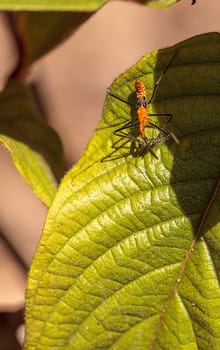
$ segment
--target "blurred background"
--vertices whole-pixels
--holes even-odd
[[[59,134],[63,143],[66,162],[66,169],[70,168],[80,157],[100,119],[107,88],[117,76],[136,62],[141,56],[154,50],[172,45],[178,42],[198,34],[214,31],[219,31],[219,16],[220,4],[219,0],[197,0],[195,5],[191,7],[191,0],[181,0],[175,5],[167,9],[159,10],[150,8],[130,2],[111,1],[92,16],[72,36],[33,65],[28,77],[28,82],[35,85],[38,99],[41,103],[41,111],[45,119]],[[21,349],[24,330],[23,324],[24,297],[27,273],[43,227],[47,209],[33,194],[13,165],[9,153],[4,147],[0,145],[0,162],[1,166],[0,177],[1,194],[0,205],[0,267],[0,350]],[[18,57],[16,45],[7,12],[0,14],[0,40],[1,44],[0,57],[1,66],[0,75],[0,87],[2,88],[16,65]]]

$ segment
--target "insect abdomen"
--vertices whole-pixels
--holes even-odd
[[[146,97],[146,91],[144,83],[139,80],[136,80],[135,83],[135,87],[136,91],[137,99],[143,99],[141,98]]]

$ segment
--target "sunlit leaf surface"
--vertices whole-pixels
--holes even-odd
[[[156,98],[149,112],[171,113],[174,117],[168,127],[179,138],[179,145],[172,139],[160,144],[142,157],[137,154],[138,143],[115,136],[112,132],[135,116],[134,108],[108,94],[102,119],[81,160],[64,178],[48,214],[43,235],[32,265],[28,280],[26,318],[27,328],[25,350],[70,349],[165,350],[219,349],[220,337],[220,292],[219,288],[220,248],[220,197],[219,192],[220,156],[220,34],[213,33],[195,37],[170,48],[157,51],[144,57],[126,72],[117,78],[109,90],[125,100],[135,104],[134,80],[139,78],[146,84],[148,99],[151,95],[154,84],[174,54],[178,53],[159,85]],[[164,120],[154,118],[154,122],[161,126]],[[146,128],[147,135],[155,131]]]
[[[66,11],[64,10],[79,11],[94,11],[104,4],[107,0],[64,0],[66,1],[60,0],[54,0],[56,1],[48,0],[0,0],[0,5],[1,9],[14,10],[61,10]]]

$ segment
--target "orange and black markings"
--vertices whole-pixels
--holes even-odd
[[[137,101],[136,105],[129,102],[118,96],[114,94],[108,90],[109,95],[131,106],[136,108],[137,113],[136,120],[132,120],[128,122],[121,127],[114,131],[114,134],[120,137],[130,139],[130,140],[138,143],[140,150],[150,150],[159,143],[166,141],[171,135],[175,141],[178,142],[177,138],[166,130],[167,125],[172,119],[173,115],[169,113],[149,113],[149,107],[152,103],[156,95],[157,90],[160,82],[163,77],[172,63],[178,52],[177,50],[153,87],[153,92],[148,102],[147,100],[146,93],[146,89],[144,84],[141,80],[137,79],[135,82],[135,86]],[[156,116],[163,117],[167,118],[165,123],[164,123],[163,127],[159,127],[156,123],[151,122],[150,117],[154,117]],[[158,135],[154,138],[150,138],[145,136],[145,127],[152,128],[158,130]],[[137,128],[139,131],[140,137],[135,136],[125,131],[126,130],[133,127]]]

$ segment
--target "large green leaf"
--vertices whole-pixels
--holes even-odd
[[[94,11],[104,4],[107,0],[64,0],[66,1],[60,0],[53,1],[51,0],[31,0],[33,1],[27,0],[0,0],[0,8],[8,10],[59,10],[66,11],[64,10],[75,11]]]
[[[161,81],[151,112],[172,113],[173,119],[169,128],[180,140],[179,145],[172,140],[156,147],[142,157],[135,156],[134,150],[137,145],[113,134],[118,125],[134,116],[129,105],[108,94],[101,122],[81,160],[64,178],[49,212],[42,237],[29,274],[27,293],[26,322],[27,328],[25,350],[42,349],[119,349],[166,349],[170,350],[219,349],[220,335],[220,291],[219,287],[220,267],[220,226],[219,221],[220,207],[219,182],[220,166],[220,34],[212,33],[193,38],[167,49],[160,50],[144,57],[134,66],[115,80],[110,91],[131,102],[135,102],[134,80],[138,78],[146,84],[148,97],[152,94],[153,85],[177,50],[177,55]]]
[[[101,6],[107,2],[107,0],[64,0],[66,1],[58,0],[54,1],[48,0],[37,0],[33,1],[23,0],[0,0],[0,5],[1,9],[12,10],[46,10],[79,11],[94,11],[101,7]],[[153,7],[166,7],[171,5],[175,3],[180,0],[135,0],[136,2],[140,2]]]
[[[49,207],[55,195],[57,188],[57,183],[56,178],[59,179],[63,174],[63,155],[60,141],[55,131],[46,125],[41,119],[35,107],[30,93],[27,87],[15,81],[11,81],[0,95],[0,140],[11,153],[15,165],[27,183],[41,200]]]

